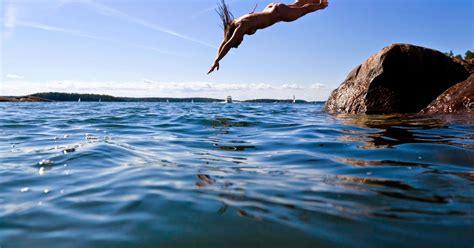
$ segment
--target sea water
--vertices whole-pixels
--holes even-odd
[[[323,104],[119,103],[4,103],[0,104],[0,247],[325,247],[472,247],[474,242],[474,115],[429,117],[391,116],[333,116],[323,113]]]

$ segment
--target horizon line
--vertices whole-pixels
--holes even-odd
[[[26,95],[0,95],[0,97],[7,98],[18,98],[35,97],[42,98],[35,95],[44,94],[53,94],[76,95],[80,96],[87,95],[97,97],[109,97],[127,99],[164,99],[162,100],[171,99],[203,99],[216,100],[220,100],[224,101],[226,98],[221,99],[219,98],[199,96],[189,97],[177,97],[157,96],[137,97],[121,96],[117,96],[105,94],[85,93],[80,93],[58,92],[40,92]],[[254,98],[252,99],[243,100],[233,99],[235,101],[239,101],[243,102],[247,101],[264,100],[286,101],[290,101],[297,100],[295,101],[314,102],[326,102],[324,101],[315,100],[313,101],[301,99],[281,98]],[[55,101],[58,102],[70,102],[68,101]],[[43,99],[49,100],[51,99],[44,98]]]

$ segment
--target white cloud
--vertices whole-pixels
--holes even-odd
[[[22,79],[25,77],[18,75],[12,74],[8,74],[7,73],[6,78],[11,79]]]
[[[283,89],[293,89],[293,90],[297,89],[299,90],[304,89],[304,87],[300,85],[294,84],[285,84],[280,87]]]
[[[310,89],[315,89],[317,90],[326,89],[326,86],[323,84],[319,83],[315,83],[315,84],[310,85]]]
[[[223,83],[201,82],[162,82],[147,80],[139,82],[118,82],[112,81],[104,82],[82,81],[52,81],[43,83],[14,80],[16,81],[6,82],[0,86],[0,95],[24,95],[41,92],[65,92],[107,94],[117,96],[148,97],[203,97],[224,98],[228,95],[232,95],[236,99],[274,98],[285,99],[290,99],[294,94],[298,99],[315,100],[325,100],[330,93],[326,90],[318,90],[308,86],[293,84],[286,84],[276,85],[265,83]]]

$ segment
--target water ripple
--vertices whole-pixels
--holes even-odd
[[[0,225],[0,247],[91,247],[103,247],[246,246],[311,247],[354,246],[361,243],[387,247],[410,246],[447,246],[453,243],[468,247],[473,245],[474,221],[474,117],[470,115],[460,117],[420,118],[409,116],[330,116],[321,111],[323,105],[244,104],[84,103],[2,103],[0,107]]]

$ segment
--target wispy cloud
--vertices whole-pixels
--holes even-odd
[[[57,0],[57,2],[54,6],[53,4],[52,10],[53,9],[57,10],[62,8],[64,6],[69,4],[73,2],[77,2],[78,0],[61,0]],[[83,1],[81,0],[79,0],[79,1]]]
[[[19,20],[18,15],[19,11],[18,6],[12,3],[5,3],[5,11],[4,18],[0,18],[0,22],[3,22],[4,29],[3,33],[6,38],[11,37],[16,27],[23,27],[39,29],[44,31],[57,32],[71,35],[81,37],[112,42],[126,43],[130,45],[130,43],[119,40],[113,38],[95,35],[85,32],[71,29],[63,28],[41,23],[33,22],[25,20]],[[93,10],[101,15],[114,17],[122,19],[150,29],[205,46],[216,49],[216,46],[161,26],[129,15],[119,10],[98,2],[91,0],[59,0],[57,4],[52,8],[57,9],[72,3],[79,3],[89,7]],[[183,54],[167,51],[154,47],[139,45],[134,44],[133,47],[152,50],[162,54],[183,56]]]
[[[169,55],[178,56],[183,55],[169,51],[166,51],[153,47],[141,45],[131,44],[128,42],[108,37],[94,35],[89,33],[77,30],[63,28],[44,24],[35,22],[20,20],[15,20],[15,26],[18,27],[31,28],[45,31],[50,32],[54,32],[66,34],[74,36],[92,39],[110,42],[127,44],[133,47],[143,49],[151,50],[162,54]]]
[[[88,33],[76,30],[62,28],[45,24],[27,21],[19,20],[15,24],[19,27],[23,27],[37,29],[45,31],[62,33],[71,35],[76,36],[95,39],[106,40],[113,40],[108,38],[104,37],[97,36],[89,34]]]
[[[90,7],[95,11],[100,14],[106,16],[111,16],[119,18],[136,24],[150,29],[156,31],[163,33],[185,40],[206,46],[212,48],[218,48],[213,45],[208,43],[188,36],[175,31],[139,18],[131,16],[119,10],[98,2],[91,0],[79,0],[78,2],[82,3]]]
[[[216,4],[211,7],[208,7],[204,9],[200,10],[193,14],[194,15],[189,16],[190,19],[194,19],[200,16],[208,13],[214,11],[216,11],[217,7],[217,5]],[[231,1],[226,1],[227,4],[231,4],[235,2],[237,2],[237,0],[233,0]]]
[[[11,79],[22,79],[25,77],[18,75],[12,74],[8,74],[7,73],[6,78]]]
[[[10,37],[13,33],[16,26],[16,23],[18,14],[18,10],[14,5],[6,3],[5,5],[3,25],[4,29],[4,37],[6,38]]]

